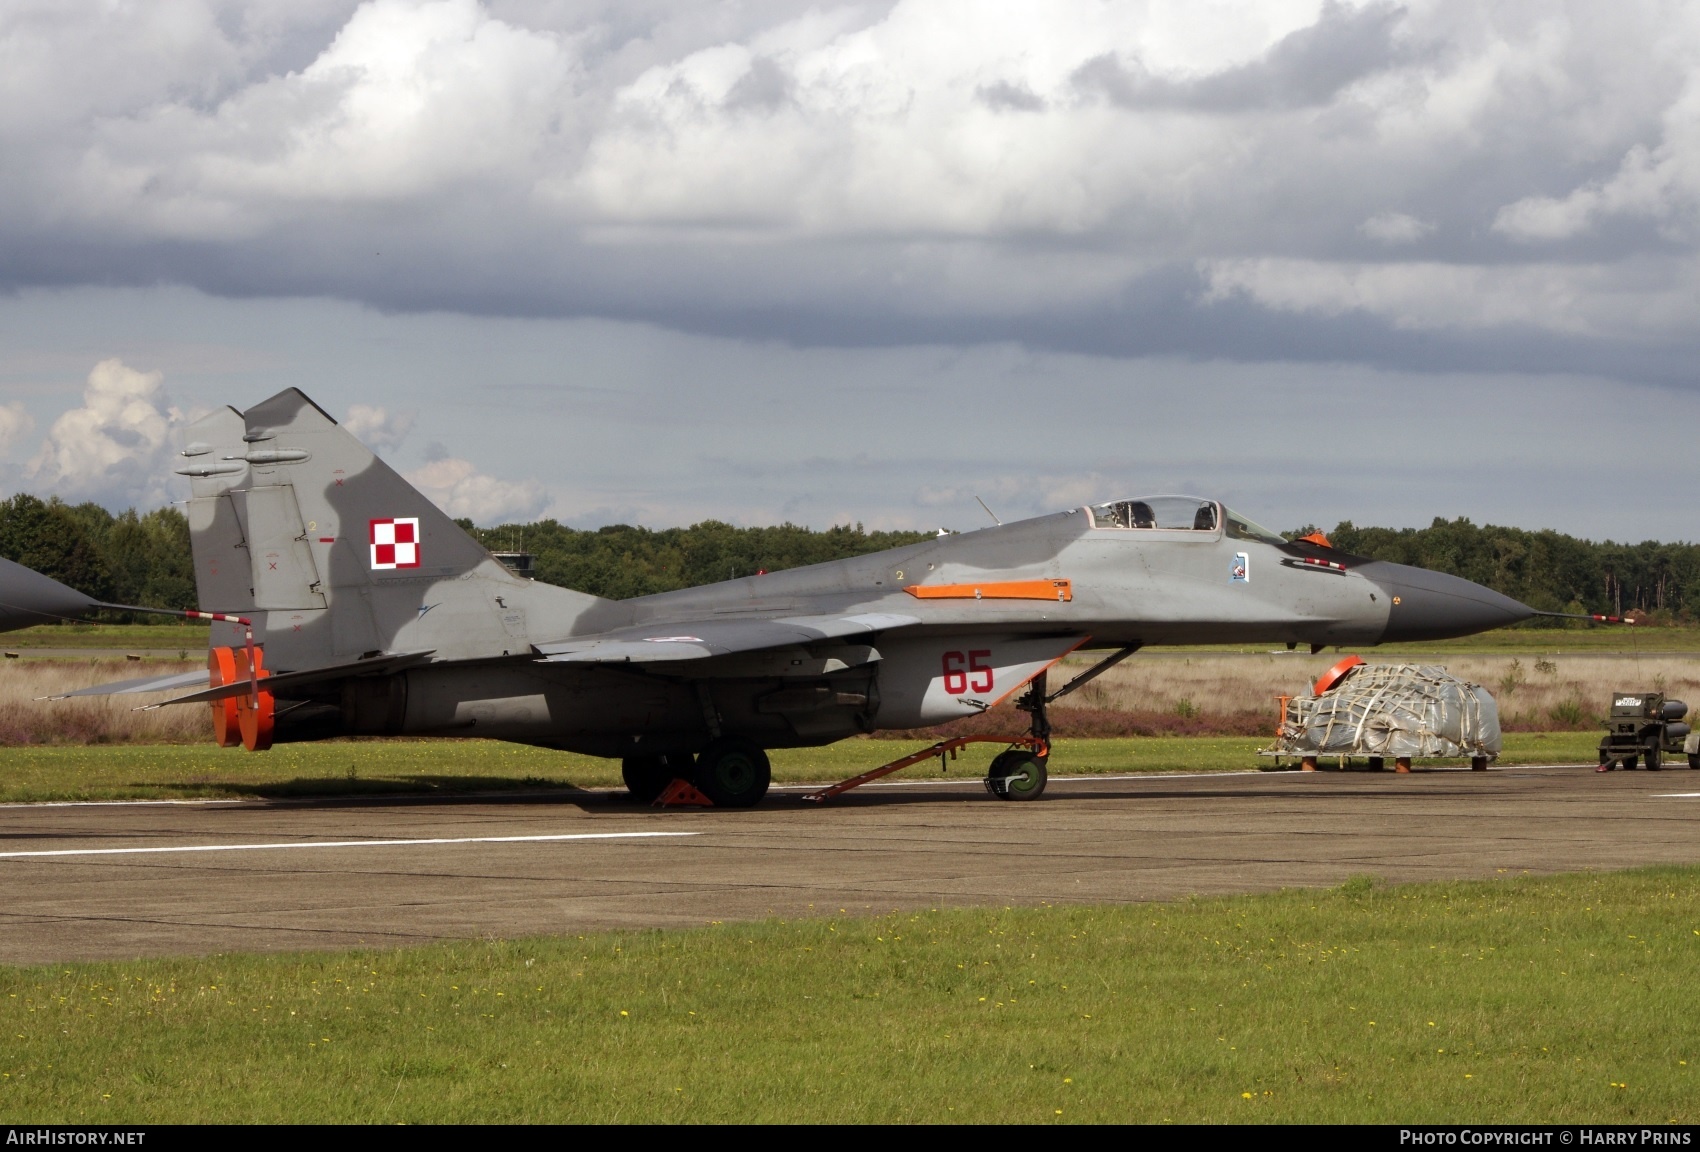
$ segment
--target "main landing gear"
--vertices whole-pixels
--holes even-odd
[[[1010,746],[993,759],[983,783],[990,794],[1002,800],[1021,801],[1038,799],[1047,788],[1050,727],[1046,705],[1081,687],[1137,651],[1140,644],[1131,644],[1112,653],[1056,691],[1047,694],[1047,674],[1040,671],[1014,706],[1030,715],[1030,734],[1015,737],[957,736],[802,797],[818,803],[932,757],[954,759],[958,749],[972,743],[1009,741]],[[623,762],[623,776],[631,796],[644,803],[712,805],[722,807],[751,807],[767,793],[772,775],[767,754],[755,743],[735,737],[719,737],[696,756],[630,757]]]
[[[771,782],[771,767],[766,753],[752,742],[736,738],[723,738],[715,741],[695,757],[680,755],[626,758],[622,763],[622,775],[627,788],[634,799],[646,804],[654,803],[674,780],[681,779],[690,783],[718,807],[752,807],[765,796]]]
[[[714,741],[697,756],[693,781],[696,787],[719,807],[752,807],[767,794],[771,779],[770,761],[763,749],[749,741],[731,737],[724,737]]]

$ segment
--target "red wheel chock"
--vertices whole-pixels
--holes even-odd
[[[654,807],[713,807],[713,801],[689,782],[681,778],[674,778],[663,790],[653,803]]]

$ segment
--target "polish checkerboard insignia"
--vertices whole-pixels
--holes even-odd
[[[372,569],[377,570],[420,567],[419,518],[386,518],[370,520],[369,532]]]

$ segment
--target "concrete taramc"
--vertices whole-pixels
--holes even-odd
[[[1175,776],[1055,778],[1043,804],[1007,805],[989,798],[979,781],[931,781],[870,786],[823,807],[802,804],[803,789],[779,789],[761,809],[660,810],[637,806],[621,792],[599,791],[464,798],[0,806],[1,962],[26,963],[223,952],[396,946],[492,936],[506,938],[613,928],[687,927],[718,920],[882,913],[898,909],[1139,901],[1335,885],[1363,873],[1405,882],[1700,862],[1700,775],[1684,772],[1596,774],[1587,766],[1387,774],[1260,772]]]

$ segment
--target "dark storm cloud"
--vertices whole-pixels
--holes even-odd
[[[1593,371],[1683,385],[1695,347],[1696,204],[1700,202],[1696,16],[1684,5],[1425,2],[999,7],[949,0],[823,8],[801,3],[702,5],[401,0],[240,5],[206,1],[159,9],[67,4],[10,6],[0,21],[0,286],[185,284],[238,297],[330,294],[385,309],[634,320],[700,333],[840,347],[1004,340],[1097,355],[1368,362],[1402,370]]]

